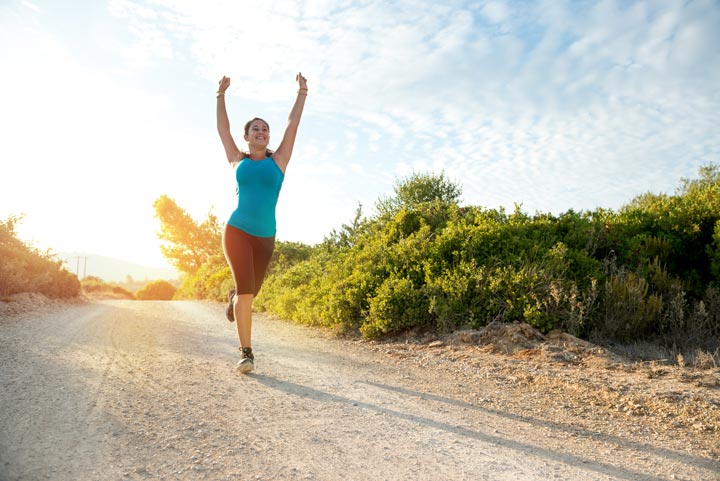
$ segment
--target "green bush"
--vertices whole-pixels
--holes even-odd
[[[710,266],[714,282],[720,285],[720,219],[715,224],[712,244],[706,247],[707,254],[710,259]]]
[[[367,338],[379,337],[385,334],[399,332],[410,328],[428,326],[432,320],[427,296],[423,289],[416,288],[411,280],[405,278],[389,277],[379,288],[369,303],[369,312],[367,318],[360,327],[360,332]]]
[[[303,305],[309,292],[308,287],[315,277],[315,262],[303,262],[279,271],[277,275],[270,275],[265,282],[263,287],[255,302],[254,307],[260,311],[270,311],[279,316],[286,319],[295,319],[302,318]],[[274,292],[278,294],[269,297],[264,294],[268,292]],[[303,319],[306,324],[314,324],[311,319]]]
[[[605,283],[601,316],[598,331],[602,334],[611,338],[626,341],[645,338],[649,333],[648,329],[660,313],[663,306],[662,298],[655,294],[649,293],[649,286],[646,280],[631,271],[610,276]]]
[[[177,289],[171,283],[165,280],[157,280],[149,282],[142,288],[135,293],[136,300],[172,300]]]
[[[207,257],[205,261],[195,272],[185,274],[182,278],[182,282],[175,295],[175,299],[210,299],[218,301],[226,301],[228,292],[234,285],[230,269],[222,251]],[[277,241],[275,247],[269,268],[269,274],[276,272],[283,272],[291,268],[295,264],[309,259],[312,248],[301,243]]]
[[[231,272],[222,253],[218,253],[208,257],[205,261],[194,274],[185,274],[181,279],[181,284],[174,296],[175,299],[210,299],[218,301],[227,301],[227,291],[233,287]]]
[[[418,174],[396,184],[394,196],[379,199],[374,217],[364,218],[359,207],[352,222],[314,247],[287,244],[279,249],[255,307],[300,323],[325,326],[374,338],[413,329],[444,331],[467,327],[480,328],[491,322],[525,321],[543,332],[560,328],[582,337],[597,335],[624,341],[653,338],[676,345],[718,338],[720,302],[717,288],[720,272],[720,171],[717,166],[702,167],[699,179],[685,180],[674,195],[642,194],[616,212],[600,208],[590,212],[569,211],[556,216],[545,213],[528,214],[516,206],[513,211],[458,205],[461,190],[443,176]],[[229,276],[222,257],[208,260],[195,276],[186,280],[181,290],[197,297],[224,298]]]

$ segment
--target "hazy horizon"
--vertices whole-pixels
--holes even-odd
[[[173,280],[180,278],[180,273],[175,269],[171,267],[144,265],[129,260],[85,252],[60,252],[55,255],[63,264],[67,270],[77,275],[81,279],[87,276],[93,276],[98,277],[108,282],[125,282],[128,276],[132,277],[134,281]]]

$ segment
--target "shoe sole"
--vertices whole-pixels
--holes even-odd
[[[228,292],[228,300],[229,304],[227,308],[226,309],[226,317],[230,323],[235,321],[234,317],[234,313],[232,303],[233,298],[235,295],[235,291],[236,290],[232,289]]]
[[[241,361],[236,367],[237,372],[241,373],[243,374],[248,373],[254,370],[254,364],[249,362],[245,363]]]

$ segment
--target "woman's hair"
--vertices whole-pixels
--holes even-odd
[[[249,131],[250,127],[253,122],[258,120],[264,123],[267,127],[269,133],[270,128],[268,123],[263,119],[256,117],[245,123],[244,129],[244,134],[249,136]],[[249,157],[250,153],[240,150],[240,158]],[[274,152],[274,151],[266,148],[265,156],[270,157]]]

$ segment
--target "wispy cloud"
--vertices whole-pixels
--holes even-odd
[[[26,0],[22,0],[20,3],[21,5],[38,13],[42,13],[42,9],[34,3]]]
[[[368,207],[390,191],[396,178],[420,170],[444,171],[463,186],[464,202],[492,207],[522,203],[525,209],[558,212],[602,206],[616,208],[644,190],[672,192],[681,177],[693,177],[700,165],[720,159],[720,49],[720,9],[716,0],[681,1],[561,0],[513,1],[345,0],[269,1],[109,0],[106,10],[124,24],[132,39],[117,46],[125,64],[115,67],[129,79],[150,70],[182,64],[207,85],[195,85],[194,95],[208,101],[220,76],[232,76],[229,104],[235,124],[256,114],[269,115],[276,141],[294,94],[293,76],[301,69],[309,79],[310,95],[279,209],[281,237],[297,238],[304,222],[311,223],[315,240],[349,219],[359,201]],[[152,109],[143,118],[154,118],[153,111],[192,116],[198,111],[183,111],[186,99],[137,93],[124,87],[126,94],[111,102],[119,112]],[[220,149],[212,131],[212,115],[203,110],[196,132],[186,135],[193,148],[184,150],[175,137],[173,155],[191,169],[190,149],[197,158],[210,155],[202,150],[203,141]],[[63,65],[73,65],[72,50],[55,48],[51,38],[33,53],[64,74]],[[47,93],[43,85],[18,77],[3,84]],[[20,63],[22,54],[5,51],[1,59]],[[161,141],[173,144],[172,133],[166,132]],[[128,133],[144,129],[123,125]],[[142,131],[143,142],[153,142]],[[202,198],[194,191],[190,200]]]
[[[490,1],[485,4],[481,9],[481,14],[494,23],[500,23],[507,19],[509,14],[509,10],[507,5],[503,2],[495,1]]]
[[[442,168],[463,183],[466,201],[492,206],[522,202],[530,209],[561,211],[571,208],[617,207],[645,190],[671,190],[682,176],[693,176],[699,165],[717,159],[720,141],[715,131],[720,121],[720,56],[720,9],[714,1],[622,2],[608,0],[581,3],[549,0],[537,2],[402,2],[308,2],[294,9],[279,1],[249,8],[226,5],[225,18],[242,22],[218,22],[200,14],[192,4],[166,1],[163,6],[179,12],[194,25],[193,48],[209,79],[225,68],[234,67],[248,88],[242,94],[279,99],[290,71],[304,66],[314,86],[311,110],[325,114],[328,121],[338,115],[361,120],[372,157],[394,158],[393,174],[406,175],[409,168]]]

